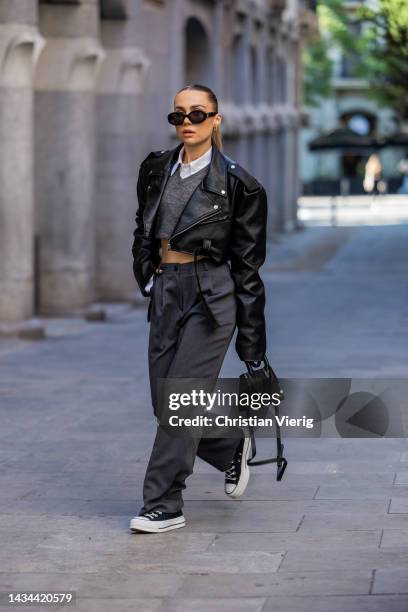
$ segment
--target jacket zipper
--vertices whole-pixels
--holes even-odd
[[[171,240],[189,230],[193,227],[203,222],[203,221],[213,217],[219,214],[219,211],[216,211],[202,217],[182,230],[174,234],[169,238],[168,243],[168,250],[172,250],[171,244]]]

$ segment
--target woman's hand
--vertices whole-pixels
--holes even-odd
[[[251,367],[255,369],[260,367],[262,363],[263,359],[261,360],[259,360],[245,361],[245,363],[250,365]]]

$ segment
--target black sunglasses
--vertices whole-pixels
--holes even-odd
[[[192,124],[198,124],[204,122],[208,117],[216,115],[218,113],[215,111],[207,113],[198,109],[194,110],[187,114],[179,111],[172,112],[168,114],[168,121],[170,124],[178,126],[183,124],[186,116]]]

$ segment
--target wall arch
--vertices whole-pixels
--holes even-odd
[[[275,82],[276,92],[276,97],[275,101],[279,104],[284,104],[287,98],[287,68],[285,59],[281,56],[276,57],[276,78]]]
[[[184,37],[185,59],[184,66],[185,83],[198,83],[213,87],[214,76],[213,63],[213,55],[207,32],[201,21],[196,17],[188,17],[185,24]]]
[[[266,95],[266,103],[272,105],[274,101],[274,89],[275,85],[274,78],[274,51],[272,46],[268,46],[265,51],[265,77],[266,81],[265,85]]]
[[[256,104],[260,103],[261,99],[261,84],[260,80],[259,59],[258,53],[255,45],[251,45],[249,49],[250,76],[250,99],[252,103]]]
[[[129,15],[128,0],[100,0],[100,15],[102,19],[126,19]]]
[[[231,50],[231,71],[230,75],[231,81],[231,92],[233,101],[239,104],[245,103],[245,80],[243,67],[245,63],[245,53],[244,40],[242,34],[238,34],[232,39]]]

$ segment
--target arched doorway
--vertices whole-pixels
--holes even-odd
[[[191,17],[187,19],[185,26],[185,75],[186,83],[198,83],[213,87],[214,76],[212,50],[210,46],[207,33],[201,22],[195,17]]]

